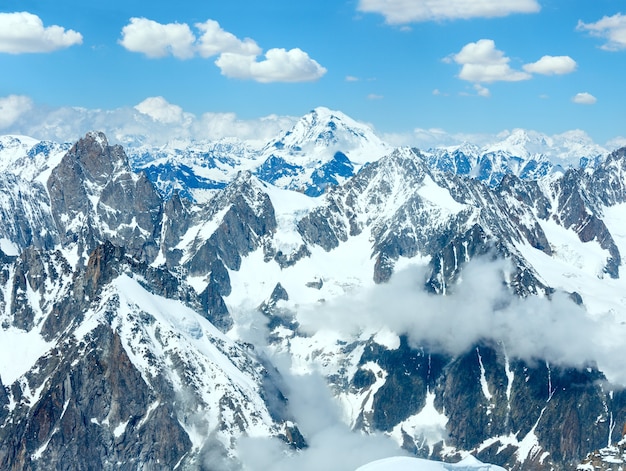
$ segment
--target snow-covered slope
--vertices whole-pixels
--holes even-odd
[[[339,111],[334,111],[324,107],[318,107],[305,115],[291,128],[266,145],[263,150],[263,154],[268,157],[272,154],[283,158],[290,163],[308,167],[321,161],[325,162],[333,158],[336,152],[341,152],[348,157],[351,162],[360,165],[377,160],[391,150],[389,145],[385,143],[375,134],[370,126],[358,122]]]
[[[448,463],[438,462],[415,458],[405,457],[396,457],[380,460],[370,463],[358,468],[356,471],[503,471],[504,468],[483,463],[470,456],[469,456],[457,463]]]
[[[267,144],[261,152],[263,163],[256,172],[260,178],[281,187],[303,191],[312,196],[319,196],[330,186],[339,184],[358,172],[362,165],[377,160],[391,151],[391,147],[378,138],[369,126],[359,123],[342,113],[319,106],[303,117],[290,129]]]
[[[18,136],[6,135],[0,137],[0,171],[13,174],[29,181],[35,180],[45,185],[50,172],[60,161],[63,156],[71,147],[71,143],[58,143],[47,141],[39,141],[30,137],[24,136]]]

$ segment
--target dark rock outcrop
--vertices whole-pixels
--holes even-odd
[[[118,335],[107,327],[102,326],[93,331],[87,344],[76,344],[68,340],[62,361],[41,359],[41,369],[49,370],[45,363],[53,362],[55,366],[47,388],[31,409],[19,405],[21,418],[0,428],[0,467],[7,470],[82,469],[134,469],[138,467],[158,469],[172,469],[190,449],[191,443],[172,411],[170,404],[164,403],[153,409],[149,408],[156,399],[149,391],[140,374],[134,367],[125,352]]]
[[[144,260],[153,261],[159,251],[155,238],[159,236],[162,213],[162,201],[152,183],[143,175],[136,175],[131,170],[126,156],[121,146],[109,146],[104,134],[92,132],[76,143],[52,172],[47,183],[51,204],[51,211],[63,244],[68,246],[76,243],[79,255],[89,254],[99,243],[108,240],[118,245],[124,245],[129,253]]]

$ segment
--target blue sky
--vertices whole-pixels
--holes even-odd
[[[379,133],[408,141],[420,130],[438,129],[453,134],[493,134],[518,127],[554,134],[581,128],[600,144],[626,134],[626,86],[626,0],[296,0],[164,1],[111,0],[107,2],[24,0],[4,0],[0,6],[0,133],[25,132],[46,127],[42,121],[33,129],[32,122],[50,116],[49,127],[62,125],[62,110],[80,106],[95,125],[94,111],[132,110],[143,101],[142,112],[156,119],[174,120],[163,113],[195,120],[208,113],[250,123],[266,115],[300,116],[318,105],[340,110],[360,121],[371,123]],[[152,96],[162,99],[143,102]]]

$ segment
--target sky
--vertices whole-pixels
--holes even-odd
[[[246,138],[269,134],[319,105],[339,110],[360,121],[371,124],[380,135],[408,144],[423,130],[465,135],[494,134],[521,127],[552,135],[580,128],[600,145],[626,135],[626,121],[622,118],[626,95],[626,0],[297,0],[164,1],[112,0],[105,2],[25,0],[4,0],[0,5],[0,134],[19,133],[39,138],[73,138],[79,121],[86,127],[113,120],[123,125],[136,121],[139,115],[170,126],[194,124],[193,137],[208,138],[230,134]]]

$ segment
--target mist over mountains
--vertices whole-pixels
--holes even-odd
[[[4,360],[0,369],[0,466],[4,469],[300,469],[352,469],[399,453],[456,463],[471,454],[484,462],[519,470],[570,469],[587,460],[606,470],[618,459],[626,415],[625,374],[620,360],[626,308],[622,253],[626,253],[626,151],[601,148],[579,132],[553,137],[518,129],[496,143],[423,149],[394,147],[341,112],[318,108],[263,140],[223,139],[199,142],[183,135],[156,145],[138,137],[124,146],[110,144],[122,139],[94,131],[72,144],[12,135],[0,136],[0,323],[0,351]],[[164,128],[186,117],[173,112],[159,116]]]

